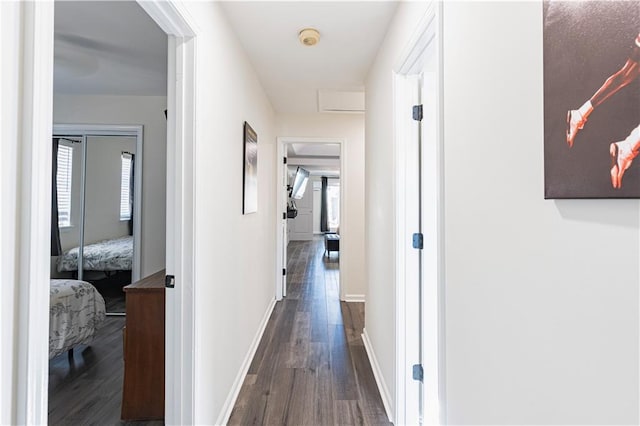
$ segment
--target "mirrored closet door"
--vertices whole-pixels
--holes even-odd
[[[52,268],[52,277],[77,279],[91,283],[104,298],[108,314],[125,314],[125,297],[123,287],[139,279],[140,263],[140,208],[142,128],[127,131],[104,128],[85,128],[67,125],[63,127],[54,126],[54,152],[57,146],[56,194],[52,194],[52,214],[57,204],[60,246],[61,252],[54,260],[55,264]]]

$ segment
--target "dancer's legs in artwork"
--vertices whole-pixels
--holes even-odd
[[[612,143],[610,146],[610,154],[612,162],[611,177],[612,186],[617,189],[621,188],[622,184],[622,179],[625,172],[631,165],[633,161],[640,153],[640,126],[639,126],[632,130],[628,137],[623,141]]]
[[[584,103],[581,107],[575,110],[569,110],[567,113],[567,123],[566,140],[569,147],[572,147],[578,132],[583,128],[590,114],[605,101],[624,87],[630,83],[640,75],[640,33],[635,41],[633,49],[629,57],[622,68],[608,78],[589,100]]]

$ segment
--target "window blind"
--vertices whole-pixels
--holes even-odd
[[[120,203],[120,220],[131,220],[130,197],[130,187],[131,165],[131,155],[127,153],[123,153],[121,157],[121,180]]]
[[[56,174],[57,184],[58,214],[58,223],[60,227],[67,227],[71,226],[71,199],[72,177],[73,155],[73,147],[66,145],[60,144],[58,148],[57,161],[57,176]]]

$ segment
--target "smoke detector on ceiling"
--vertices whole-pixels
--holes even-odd
[[[305,28],[299,32],[299,39],[302,44],[306,46],[312,46],[316,45],[319,41],[320,35],[319,31],[313,28]]]

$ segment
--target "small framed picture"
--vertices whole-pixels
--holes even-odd
[[[248,214],[257,212],[258,200],[258,185],[257,162],[258,153],[257,134],[245,120],[244,125],[244,152],[243,175],[243,214]]]

